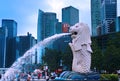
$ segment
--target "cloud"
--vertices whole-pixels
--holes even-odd
[[[90,14],[90,0],[84,0],[80,2],[79,0],[74,0],[76,1],[72,0],[47,0],[46,2],[50,8],[49,7],[49,11],[56,12],[57,14],[57,16],[61,22],[61,14],[62,16],[61,12],[62,8],[66,7],[71,5],[72,6],[78,9],[79,9],[80,13],[80,17],[84,16],[85,15],[81,13],[86,13],[87,15],[89,11]],[[85,18],[87,16],[86,14]],[[82,19],[84,19],[83,17]],[[90,21],[89,19],[88,21]],[[88,16],[89,16],[89,15],[88,14]]]
[[[57,17],[61,22],[61,9],[65,6],[66,0],[47,0],[46,4],[48,4],[49,8],[48,12],[49,10],[49,12],[53,12],[57,13]]]
[[[34,37],[35,36],[36,38],[37,32],[37,23],[38,9],[40,9],[44,11],[45,12],[55,12],[57,14],[57,18],[61,21],[61,19],[62,13],[61,15],[62,8],[66,7],[71,5],[72,6],[78,9],[79,9],[80,13],[80,21],[83,21],[90,22],[89,18],[88,17],[86,21],[85,18],[87,16],[89,16],[89,14],[88,14],[90,10],[90,0],[85,0],[81,1],[77,0],[15,0],[11,1],[13,2],[5,0],[1,2],[0,3],[1,4],[0,7],[1,14],[0,18],[10,18],[15,20],[16,22],[17,20],[18,26],[18,35],[22,35],[27,33],[28,32],[32,33]],[[6,1],[9,3],[10,4],[6,4]],[[6,5],[8,6],[5,6]]]
[[[118,9],[116,10],[118,10],[117,13],[119,17],[120,15],[120,0],[117,0],[118,3],[117,4]]]
[[[46,0],[42,1],[40,4],[39,1],[36,3],[35,2],[32,4],[36,4],[35,9],[32,8],[33,6],[28,7],[28,5],[24,8],[25,7],[21,7],[22,12],[20,12],[26,14],[26,17],[24,19],[24,24],[25,22],[24,28],[24,32],[28,32],[28,31],[33,34],[33,36],[37,37],[37,21],[38,11],[37,13],[38,9],[44,10],[42,11],[46,12],[55,12],[57,14],[57,18],[61,21],[62,11],[61,13],[62,9],[63,8],[71,5],[72,6],[78,9],[79,9],[80,15],[80,19],[81,23],[82,21],[89,24],[90,26],[90,14],[87,13],[90,13],[90,2],[89,4],[88,0],[85,0],[81,2],[78,0],[75,1],[71,0],[67,1],[69,0]],[[31,5],[30,2],[29,5]]]
[[[28,15],[24,18],[24,21],[20,24],[24,24],[19,26],[18,30],[23,30],[22,31],[22,34],[21,33],[21,31],[18,31],[18,34],[21,35],[27,34],[25,33],[30,32],[36,39],[37,35],[37,20],[38,16],[37,18],[37,13],[33,13]],[[23,26],[22,29],[20,26]]]

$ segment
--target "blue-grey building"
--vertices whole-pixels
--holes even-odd
[[[71,26],[79,22],[79,10],[78,9],[71,6],[67,6],[69,7],[62,8],[62,23],[65,23],[70,25]]]
[[[20,36],[16,37],[17,39],[16,40],[19,44],[18,43],[19,48],[18,46],[19,52],[19,56],[23,56],[24,53],[28,50],[34,45],[37,44],[35,42],[35,38],[32,36],[33,35],[28,32],[27,35]]]
[[[15,38],[17,35],[17,22],[13,20],[9,19],[3,19],[2,22],[2,27],[5,31],[7,28],[7,34],[6,47],[6,51],[5,64],[6,67],[10,67],[16,59],[16,51]]]
[[[42,35],[43,33],[41,32],[44,32],[43,21],[43,14],[45,13],[41,10],[39,10],[38,13],[38,17],[37,30],[37,40],[38,42],[44,39]]]
[[[91,0],[91,24],[92,36],[97,36],[98,35],[97,28],[100,27],[101,21],[101,15],[100,10],[101,4],[100,6],[101,1],[100,3],[101,0]]]
[[[57,34],[62,33],[62,22],[58,22],[56,25],[56,32]]]
[[[17,22],[13,20],[9,19],[2,19],[2,27],[5,28],[6,27],[8,31],[8,38],[12,38],[17,36]]]
[[[66,52],[67,48],[69,47],[68,43],[70,43],[72,39],[71,38],[70,36],[64,36],[58,39],[55,40],[57,41],[54,41],[53,45],[54,43],[53,48],[54,49],[61,52]]]
[[[56,29],[56,24],[58,21],[58,19],[56,17],[56,13],[48,12],[44,12],[40,10],[39,9],[38,16],[38,21],[37,34],[37,40],[39,41],[44,39],[55,34],[56,32],[55,33]]]
[[[28,32],[27,35],[22,36],[18,36],[17,39],[19,40],[18,43],[18,47],[17,48],[19,52],[19,57],[23,56],[23,54],[31,48],[37,43],[36,39],[32,36],[33,35]],[[37,60],[36,56],[36,50],[37,52],[36,48],[35,50],[32,51],[35,53],[35,55],[34,57],[33,55],[34,59],[31,58],[31,62],[29,63],[35,63],[36,58]]]
[[[15,43],[14,43],[16,47],[16,52],[15,50],[16,54],[16,59],[18,59],[18,58],[23,56],[25,53],[26,52],[30,49],[35,45],[37,41],[36,40],[32,35],[32,33],[31,35],[28,31],[27,35],[19,36],[15,37]],[[31,65],[36,64],[37,58],[37,50],[36,49],[34,50],[28,53],[30,53],[34,54],[28,57],[26,57],[27,63],[25,62],[24,66],[23,64],[24,70],[23,71],[29,72],[33,70],[32,68],[33,66]]]
[[[115,30],[111,31],[110,27],[110,23],[116,19],[117,15],[117,0],[102,0],[101,3],[101,24],[102,24],[101,28],[102,34],[106,34],[111,32],[116,32],[114,31]]]
[[[120,30],[120,16],[116,18],[116,32],[119,32]]]
[[[5,63],[6,51],[6,41],[7,33],[7,29],[4,30],[1,26],[0,31],[0,68],[1,68],[5,67]]]
[[[56,24],[58,21],[58,19],[56,17],[56,13],[48,12],[44,12],[41,10],[39,10],[38,13],[38,18],[37,31],[37,42],[38,42],[46,38],[55,34],[56,32]],[[42,54],[44,49],[40,49],[42,48],[38,49],[38,62],[42,62],[41,61]],[[50,45],[46,47],[50,48],[48,47],[52,48],[52,44],[51,43]]]

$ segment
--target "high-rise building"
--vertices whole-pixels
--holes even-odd
[[[14,41],[16,42],[14,42],[15,46],[16,50],[15,49],[16,59],[17,59],[22,56],[35,45],[37,41],[36,40],[32,35],[32,33],[31,35],[28,31],[27,35],[19,36],[15,37]],[[37,56],[37,49],[33,50],[27,53],[29,53],[29,57],[28,55],[25,59],[25,63],[23,65],[24,69],[21,70],[24,71],[29,72],[33,71],[33,65],[31,64],[36,64]],[[30,55],[31,54],[33,55]]]
[[[71,26],[79,22],[79,10],[71,6],[63,8],[62,9],[62,23],[65,23],[70,25]]]
[[[37,30],[37,42],[41,41],[42,39],[43,41],[43,36],[42,35],[44,31],[43,22],[44,24],[43,20],[43,16],[44,12],[41,10],[39,10],[38,13],[38,17]]]
[[[56,32],[57,34],[62,33],[62,22],[58,22],[56,25]]]
[[[0,31],[0,68],[1,68],[5,67],[5,63],[6,51],[6,41],[7,33],[7,29],[4,30],[1,26]]]
[[[101,17],[100,19],[101,15],[100,10],[100,1],[102,0],[91,0],[91,24],[92,36],[97,36],[97,32],[98,34],[97,29],[99,26],[100,28],[101,19],[100,21]]]
[[[6,47],[6,51],[5,64],[6,67],[10,67],[16,59],[16,52],[15,54],[16,51],[15,38],[17,35],[17,22],[13,20],[7,19],[3,19],[2,22],[2,27],[5,31],[7,28],[7,34]]]
[[[24,53],[31,48],[36,44],[36,40],[32,35],[32,33],[31,35],[28,31],[27,36],[26,35],[22,36],[20,36],[16,37],[16,42],[18,45],[17,44],[17,49],[19,53],[17,56],[19,57],[23,56]],[[33,51],[35,54],[35,56],[32,57],[34,57],[33,61],[32,58],[30,58],[31,60],[30,64],[31,63],[35,63],[36,58],[36,53],[37,49],[33,50]]]
[[[58,39],[55,39],[57,40],[53,42],[54,46],[53,44],[53,49],[54,49],[61,52],[65,52],[69,46],[68,42],[69,43],[70,43],[72,39],[71,38],[70,36],[64,36]]]
[[[102,29],[101,27],[102,34],[106,34],[111,32],[115,32],[115,30],[111,30],[110,27],[110,23],[116,19],[117,15],[117,0],[102,0],[101,3],[101,25]],[[113,29],[114,29],[114,28],[113,27]]]
[[[38,41],[42,40],[46,38],[55,34],[56,32],[55,33],[56,29],[56,24],[58,21],[56,17],[56,13],[48,12],[44,12],[40,10],[39,9],[38,16],[38,25],[37,30],[38,28],[37,33],[38,31],[37,36]]]
[[[8,38],[12,38],[17,36],[17,22],[13,20],[7,19],[3,19],[2,22],[2,26],[3,28],[7,28],[8,32]]]
[[[56,24],[58,21],[58,19],[56,17],[56,13],[48,12],[44,12],[41,10],[39,10],[38,15],[38,20],[37,33],[37,42],[38,42],[46,38],[55,34],[56,32]],[[41,62],[42,52],[44,52],[40,50],[43,50],[41,48],[37,50],[39,51],[38,54],[38,62]],[[48,47],[50,47],[49,45]]]

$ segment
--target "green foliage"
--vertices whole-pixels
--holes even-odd
[[[63,66],[68,67],[65,69],[70,70],[71,69],[72,63],[72,53],[70,47],[67,47],[65,52],[63,53],[59,51],[54,50],[56,49],[51,49],[45,48],[45,53],[42,57],[42,59],[44,62],[44,63],[48,65],[51,71],[55,71],[60,65],[60,60],[64,61],[62,62]]]
[[[46,48],[45,49],[45,53],[42,58],[42,59],[44,62],[44,63],[48,65],[51,71],[55,71],[59,66],[60,65],[60,61],[62,53],[58,51]]]
[[[116,74],[101,74],[100,80],[107,80],[114,81],[118,81],[118,75]]]
[[[111,35],[110,34],[109,39],[107,43],[107,47],[105,51],[104,52],[104,68],[110,73],[114,72],[120,68],[120,33],[116,33],[118,34],[113,35],[115,36]]]
[[[72,64],[72,59],[73,55],[72,57],[72,52],[69,46],[65,49],[67,50],[62,54],[63,66],[64,66],[68,67],[65,69],[70,70],[71,70]]]
[[[105,38],[105,37],[104,37],[100,39],[94,38],[92,38],[92,47],[93,51],[92,58],[92,68],[96,67],[98,71],[99,70],[105,70],[110,73],[117,72],[115,71],[120,69],[120,33],[114,33],[116,34],[111,34],[106,37],[107,39],[102,39]],[[101,45],[102,47],[106,47],[101,49],[100,50],[100,46],[98,45]],[[102,45],[103,42],[104,44],[105,46],[102,46]],[[104,42],[103,41],[104,40]]]
[[[91,68],[94,69],[92,68],[97,68],[97,70],[101,70],[103,67],[103,55],[100,48],[99,48],[97,44],[97,40],[93,39],[92,42],[92,51],[93,49],[92,58],[92,63],[91,61],[92,65]]]
[[[111,73],[114,72],[120,68],[119,64],[120,66],[120,55],[119,51],[114,45],[110,45],[109,48],[108,46],[104,54],[104,60],[105,58],[104,63],[104,67],[107,71]]]

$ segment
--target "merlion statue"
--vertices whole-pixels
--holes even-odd
[[[91,56],[92,50],[90,44],[91,46],[91,42],[90,31],[88,25],[83,23],[79,23],[75,24],[76,25],[70,27],[69,32],[71,33],[72,43],[69,43],[70,46],[73,53],[73,57],[72,70],[76,72],[85,73],[86,73],[90,72],[91,62]]]
[[[58,78],[55,79],[58,80],[56,79],[61,80],[68,80],[66,79],[70,80],[68,79],[75,80],[83,80],[81,81],[88,80],[93,80],[98,81],[100,78],[100,74],[96,72],[94,72],[90,70],[91,64],[91,55],[92,51],[91,46],[91,40],[90,31],[88,25],[84,23],[79,23],[75,24],[76,25],[70,27],[69,32],[71,33],[72,43],[69,43],[69,47],[70,46],[73,53],[72,71],[66,71],[62,72]]]

